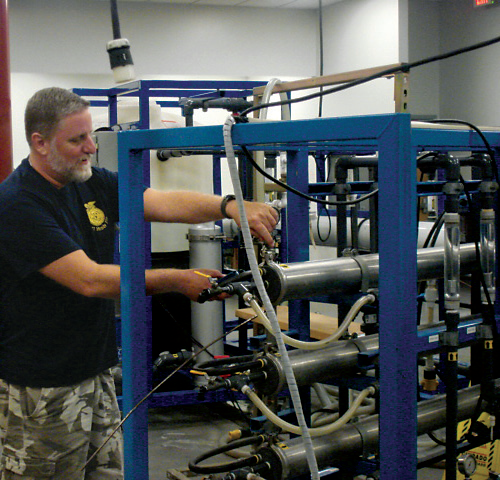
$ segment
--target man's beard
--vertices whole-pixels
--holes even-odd
[[[82,183],[87,181],[92,176],[91,161],[85,164],[81,163],[81,159],[77,162],[68,162],[58,151],[55,145],[51,145],[50,152],[48,156],[48,162],[51,168],[59,175],[60,175],[64,183]],[[85,157],[90,160],[91,156],[89,155]]]

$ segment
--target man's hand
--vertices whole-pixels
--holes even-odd
[[[189,269],[187,270],[178,270],[178,287],[176,290],[186,296],[191,300],[196,302],[201,292],[204,290],[212,287],[211,278],[221,278],[224,276],[220,271],[209,269]],[[216,299],[222,299],[221,297]]]
[[[266,243],[270,247],[274,246],[274,241],[271,234],[279,220],[279,215],[275,208],[263,203],[245,201],[245,210],[252,235],[253,235]],[[230,200],[226,206],[226,212],[241,228],[241,221],[236,200]]]

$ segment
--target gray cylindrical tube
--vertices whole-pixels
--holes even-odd
[[[196,225],[190,228],[188,236],[190,248],[190,268],[207,268],[221,271],[222,265],[222,258],[221,247],[222,239],[220,227],[211,222],[209,223]],[[218,301],[214,301],[201,304],[195,302],[191,302],[191,330],[193,338],[202,345],[205,346],[223,334],[223,303]],[[207,350],[213,355],[223,355],[224,351],[223,338],[212,346]],[[205,362],[212,358],[209,353],[203,352],[197,357],[199,362]],[[195,352],[199,352],[200,348],[196,343],[193,347]]]
[[[326,348],[312,351],[308,350],[294,350],[289,353],[291,363],[298,386],[308,385],[312,382],[322,382],[336,377],[354,374],[358,371],[359,366],[358,359],[358,355],[360,351],[368,353],[378,351],[379,345],[379,339],[378,335],[372,335],[352,340],[340,341]]]
[[[360,455],[367,454],[376,450],[379,438],[378,415],[374,415],[355,423],[346,425],[332,434],[313,438],[314,452],[320,468],[337,465],[351,458],[358,460]],[[307,466],[304,449],[299,437],[270,448],[281,465],[282,479],[298,477],[307,473]],[[418,407],[417,419],[418,435],[444,427],[446,419],[446,395],[440,395],[432,399],[421,402]],[[480,392],[480,386],[475,386],[460,391],[458,397],[459,422],[472,416],[477,405]]]
[[[360,293],[363,285],[371,288],[377,286],[379,273],[379,254],[368,254],[355,257],[344,257],[327,260],[322,260],[283,264],[268,264],[263,267],[264,274],[263,276],[269,296],[273,304],[278,304],[286,300],[306,298],[316,295],[327,294],[331,295]],[[417,250],[417,277],[419,281],[434,279],[443,277],[444,247],[436,247]],[[476,253],[474,244],[462,244],[460,249],[461,273],[470,273],[473,269],[476,262]]]

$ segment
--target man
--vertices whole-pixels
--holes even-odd
[[[25,114],[26,137],[30,147],[30,155],[0,187],[0,439],[3,450],[0,463],[1,479],[123,479],[121,437],[115,436],[83,471],[88,457],[102,444],[120,419],[109,368],[117,363],[113,300],[120,296],[120,267],[112,264],[114,249],[114,226],[118,221],[118,191],[117,174],[90,166],[96,148],[91,136],[92,122],[87,101],[69,91],[57,87],[38,91],[28,102]],[[144,191],[145,220],[150,221],[196,223],[222,219],[225,214],[240,223],[236,201],[223,202],[220,197],[193,192],[160,192],[149,188]],[[190,270],[154,269],[145,272],[146,294],[179,292],[194,300],[210,285],[207,278]],[[272,245],[271,232],[277,221],[277,214],[271,207],[258,203],[245,202],[252,233]],[[221,277],[220,271],[202,270],[208,276]]]

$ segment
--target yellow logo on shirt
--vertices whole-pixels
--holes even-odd
[[[108,220],[105,214],[102,210],[95,206],[96,201],[92,201],[85,204],[84,205],[86,209],[88,217],[94,231],[100,231],[104,230],[107,226]]]

